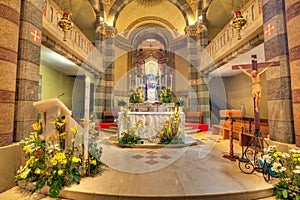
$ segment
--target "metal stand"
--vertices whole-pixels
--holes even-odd
[[[263,156],[264,152],[264,144],[269,145],[266,141],[262,136],[262,134],[261,130],[257,129],[254,132],[254,133],[247,146],[243,152],[241,158],[238,158],[239,164],[238,164],[241,171],[247,174],[251,174],[255,171],[263,172],[263,168],[260,164],[258,160],[259,158]],[[242,141],[244,138],[244,133],[242,136]],[[243,140],[242,143],[243,145]]]

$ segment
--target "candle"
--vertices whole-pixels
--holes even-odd
[[[137,74],[135,77],[135,86],[139,85],[137,83]]]
[[[170,89],[172,89],[172,75],[170,75]]]

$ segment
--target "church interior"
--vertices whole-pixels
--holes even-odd
[[[90,173],[90,154],[101,151],[98,158],[105,166],[99,176],[83,178],[80,184],[62,188],[58,197],[70,199],[255,199],[282,197],[273,187],[280,179],[273,174],[276,159],[267,163],[265,155],[270,155],[274,144],[280,152],[298,151],[300,144],[300,106],[299,66],[300,62],[300,0],[108,0],[0,0],[0,20],[1,24],[0,39],[0,129],[0,199],[8,199],[7,195],[12,195],[11,199],[17,199],[16,178],[25,179],[31,173],[36,177],[41,173],[35,165],[35,172],[29,172],[24,176],[22,165],[29,167],[27,155],[35,155],[35,150],[27,149],[26,138],[50,141],[55,131],[65,134],[62,149],[82,151],[82,163],[86,162]],[[65,127],[63,131],[55,124],[61,119]],[[300,191],[290,195],[291,199],[300,197]],[[37,122],[42,126],[37,129],[33,124]],[[32,136],[33,128],[39,136]],[[79,134],[75,138],[74,127]],[[300,167],[300,159],[294,167]],[[284,166],[282,159],[279,165]]]

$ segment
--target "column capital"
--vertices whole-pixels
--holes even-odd
[[[105,22],[100,22],[96,31],[97,32],[107,37],[108,38],[114,37],[117,33],[117,29],[116,28],[112,26],[108,26]]]
[[[186,35],[189,37],[191,37],[196,36],[202,32],[201,24],[198,20],[195,24],[186,26],[184,30]]]

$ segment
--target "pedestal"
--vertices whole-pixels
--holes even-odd
[[[240,157],[234,155],[233,148],[233,118],[238,118],[242,117],[242,111],[240,110],[221,110],[220,112],[220,116],[222,117],[226,117],[228,118],[229,128],[229,137],[230,143],[229,145],[230,151],[228,155],[224,155],[223,157],[228,159],[232,161],[234,161]]]

